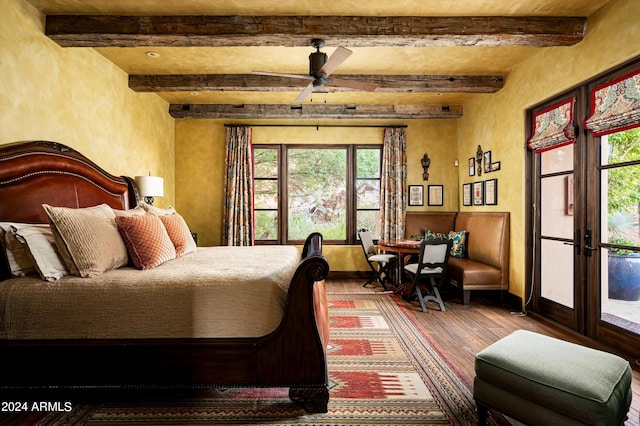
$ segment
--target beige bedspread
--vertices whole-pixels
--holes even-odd
[[[0,339],[111,338],[192,338],[221,337],[258,337],[273,331],[280,322],[290,280],[300,260],[298,248],[287,246],[258,246],[254,247],[216,247],[198,248],[197,252],[165,263],[154,269],[143,271],[127,267],[111,271],[94,278],[64,277],[52,284],[33,277],[13,278],[0,283]]]

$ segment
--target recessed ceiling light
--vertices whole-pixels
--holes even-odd
[[[152,58],[156,58],[160,57],[160,54],[156,52],[152,51],[148,51],[147,50],[146,55]]]

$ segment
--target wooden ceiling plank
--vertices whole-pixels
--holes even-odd
[[[218,104],[171,104],[169,110],[170,115],[177,119],[186,118],[207,119],[343,119],[437,119],[458,118],[462,116],[462,106],[458,105],[445,106],[441,105],[355,105],[321,104],[288,105],[276,104],[252,104],[240,105]]]
[[[129,87],[136,92],[182,92],[205,91],[244,91],[277,92],[294,91],[307,85],[308,81],[282,77],[251,74],[190,74],[186,75],[129,75]],[[431,75],[358,75],[335,75],[336,78],[354,80],[379,85],[375,92],[396,93],[452,92],[467,93],[495,93],[504,86],[504,78],[500,76]],[[330,85],[330,91],[350,91],[351,89]]]
[[[48,15],[46,19],[45,34],[64,47],[212,46],[308,46],[311,38],[323,38],[333,45],[344,45],[349,47],[404,46],[425,47],[466,46],[525,46],[540,47],[573,45],[581,41],[586,33],[586,17],[498,16],[470,17],[376,16],[120,16],[94,15]]]

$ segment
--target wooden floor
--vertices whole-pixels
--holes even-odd
[[[472,378],[474,374],[474,355],[487,346],[518,329],[525,329],[580,344],[606,350],[607,349],[587,338],[573,333],[533,315],[513,311],[510,307],[501,305],[498,297],[492,292],[472,293],[470,305],[461,305],[461,295],[454,287],[443,289],[446,312],[440,312],[436,304],[431,303],[427,305],[428,312],[421,312],[417,300],[405,304],[432,337],[465,374]],[[626,426],[639,426],[640,394],[640,367],[637,360],[629,360],[633,368],[633,381],[632,385],[633,399]],[[327,280],[327,292],[384,291],[377,283],[362,289],[363,280],[348,280]]]

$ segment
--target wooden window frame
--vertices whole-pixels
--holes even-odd
[[[379,144],[254,144],[252,149],[278,149],[278,190],[279,194],[277,214],[278,220],[278,238],[273,240],[255,240],[255,245],[294,244],[302,244],[304,240],[288,240],[288,195],[287,191],[288,185],[288,150],[293,149],[346,149],[347,156],[346,203],[347,216],[345,240],[324,240],[324,244],[361,244],[357,238],[357,217],[358,211],[368,211],[373,209],[358,209],[355,195],[356,181],[364,178],[357,178],[357,149],[380,149],[380,161],[382,161],[382,154],[383,146]],[[254,212],[260,210],[267,210],[271,211],[274,209],[258,209],[254,208]]]

